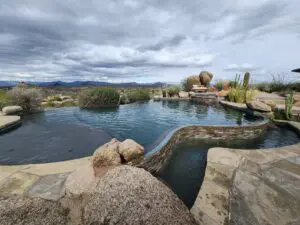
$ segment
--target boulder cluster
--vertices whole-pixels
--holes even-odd
[[[119,165],[123,163],[128,163],[137,160],[143,159],[144,153],[144,149],[141,145],[130,139],[127,139],[122,142],[121,142],[114,138],[110,142],[103,145],[96,150],[93,155],[92,160],[92,164],[94,168],[104,167],[109,166],[114,166]]]
[[[49,96],[43,100],[43,102],[41,104],[42,107],[57,107],[72,106],[76,106],[78,104],[78,100],[77,99],[73,99],[71,96],[58,94],[59,95],[55,95]]]

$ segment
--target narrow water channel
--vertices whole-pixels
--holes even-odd
[[[255,139],[244,141],[209,141],[192,141],[188,143],[184,143],[174,146],[170,159],[160,171],[156,175],[166,183],[190,209],[193,206],[194,202],[201,187],[205,173],[208,149],[215,147],[223,147],[241,149],[255,149],[279,147],[298,143],[300,140],[299,136],[294,132],[284,127],[279,127],[274,125],[270,125],[264,135]]]

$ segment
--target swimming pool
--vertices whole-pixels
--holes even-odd
[[[97,147],[107,142],[113,137],[122,140],[129,138],[134,140],[143,145],[148,152],[162,140],[167,133],[177,127],[188,124],[203,125],[249,125],[255,123],[261,119],[247,116],[241,112],[234,110],[225,108],[219,104],[211,105],[207,105],[185,101],[164,101],[158,102],[148,101],[150,102],[137,103],[126,105],[122,105],[117,108],[113,108],[97,110],[86,110],[75,107],[49,109],[42,113],[24,117],[22,126],[15,130],[0,136],[0,164],[17,164],[40,163],[60,161],[73,159],[91,155]]]

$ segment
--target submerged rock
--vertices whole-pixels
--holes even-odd
[[[121,158],[119,153],[118,152],[119,143],[121,143],[116,139],[112,139],[111,141],[103,145],[96,150],[93,155],[92,160],[92,164],[94,168],[106,166],[110,166],[117,165],[121,164]]]
[[[83,224],[96,224],[103,225],[107,224],[114,225],[142,224],[155,225],[169,224],[176,225],[183,225],[196,224],[195,220],[187,208],[183,203],[171,190],[145,170],[129,166],[120,166],[107,172],[105,176],[100,179],[91,195],[86,200],[86,204],[83,210]]]
[[[63,208],[59,202],[56,202],[45,200],[38,198],[10,198],[8,199],[0,200],[0,224],[3,225],[25,225],[23,224],[38,225],[44,224],[51,225],[59,225],[68,224],[69,219],[68,215],[70,210]]]
[[[248,102],[247,105],[248,108],[254,111],[263,112],[271,112],[272,110],[272,108],[268,105],[256,100],[254,101]]]
[[[126,139],[126,140],[120,143],[118,149],[119,154],[122,156],[125,161],[125,162],[129,162],[133,160],[143,156],[144,154],[144,149],[141,145],[130,139]]]
[[[18,106],[7,106],[3,108],[2,111],[5,115],[17,115],[23,111],[22,107]]]

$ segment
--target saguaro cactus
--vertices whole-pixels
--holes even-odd
[[[294,101],[294,92],[292,92],[286,97],[285,104],[285,116],[287,120],[290,120],[292,115],[292,109]]]
[[[248,89],[250,77],[250,73],[248,72],[246,72],[244,76],[243,84],[243,88],[246,89]]]
[[[247,71],[244,76],[243,82],[244,102],[245,104],[247,101],[247,93],[249,85],[250,75],[249,71],[248,73]]]

